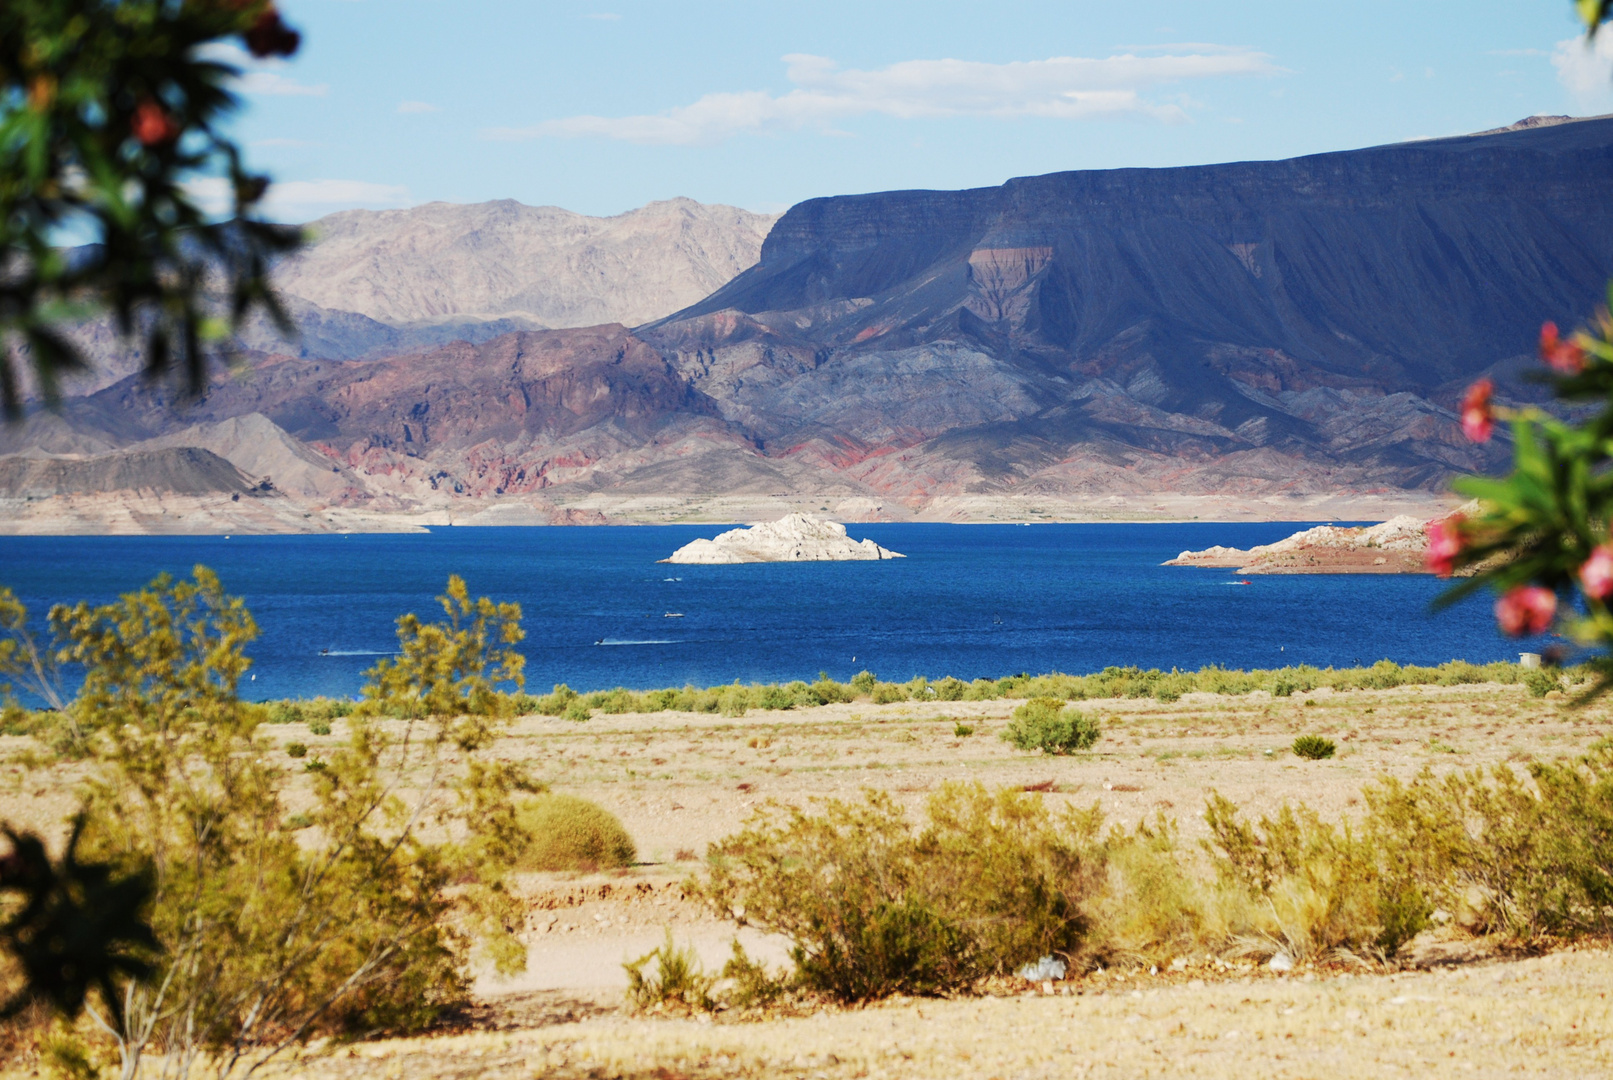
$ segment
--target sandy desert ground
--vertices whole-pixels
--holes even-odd
[[[1529,958],[1486,944],[1414,943],[1405,970],[1394,972],[1300,967],[1287,975],[1190,956],[1159,974],[1115,970],[1048,984],[1018,983],[977,999],[894,1001],[871,1007],[755,1021],[635,1016],[624,1007],[622,960],[648,952],[670,930],[717,968],[737,932],[751,953],[781,962],[786,945],[689,903],[680,888],[708,843],[732,831],[763,799],[797,803],[879,787],[914,807],[945,780],[1052,787],[1044,799],[1100,804],[1111,820],[1129,824],[1161,812],[1177,819],[1188,844],[1201,835],[1204,794],[1215,788],[1256,816],[1298,798],[1332,818],[1357,811],[1361,786],[1375,778],[1572,754],[1613,732],[1613,708],[1575,708],[1559,695],[1531,699],[1522,687],[1492,685],[1233,697],[1191,693],[1175,703],[1108,699],[1081,706],[1102,716],[1106,735],[1090,754],[1057,759],[1015,751],[998,737],[1015,702],[859,703],[728,718],[701,714],[598,715],[583,723],[534,716],[517,720],[497,752],[527,762],[553,788],[594,799],[618,814],[638,841],[641,865],[619,873],[526,877],[528,971],[508,980],[484,974],[476,986],[482,1005],[469,1031],[319,1048],[270,1071],[297,1080],[331,1077],[609,1076],[996,1077],[1172,1075],[1262,1077],[1613,1075],[1613,955],[1600,945]],[[72,806],[72,772],[30,766],[27,739],[0,738],[0,818],[43,827],[60,821]],[[1336,739],[1341,751],[1331,760],[1306,763],[1286,751],[1295,735],[1312,731]],[[303,725],[268,727],[269,737],[307,743],[312,754],[342,738],[341,722],[329,737],[310,736]]]

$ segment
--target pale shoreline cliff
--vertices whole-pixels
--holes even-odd
[[[663,563],[712,565],[770,562],[823,561],[873,561],[906,557],[882,547],[870,539],[855,541],[848,536],[844,525],[806,514],[791,513],[775,521],[723,532],[713,539],[696,539],[673,553]]]

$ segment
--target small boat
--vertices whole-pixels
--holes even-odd
[[[673,612],[666,612],[663,617],[666,618],[681,618],[685,617],[683,613]]]

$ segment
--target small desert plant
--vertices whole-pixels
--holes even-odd
[[[874,704],[888,704],[907,700],[907,693],[901,685],[883,682],[879,682],[872,689],[872,700]]]
[[[733,983],[727,999],[739,1008],[764,1007],[773,1004],[789,990],[789,981],[786,977],[772,974],[763,963],[748,956],[737,938],[732,942],[732,954],[722,969],[722,977]]]
[[[869,671],[865,670],[860,672],[851,679],[850,686],[859,694],[867,695],[872,693],[873,689],[877,682],[875,675]]]
[[[1320,760],[1333,757],[1336,751],[1336,745],[1333,741],[1318,735],[1308,734],[1299,736],[1291,744],[1292,752],[1297,756],[1307,760]]]
[[[975,726],[959,722],[954,726],[954,736],[961,738],[971,736],[975,733]]]
[[[517,820],[530,841],[515,863],[519,869],[545,871],[589,870],[629,866],[636,860],[636,846],[618,818],[597,804],[575,796],[557,793],[543,793],[523,802],[517,809]]]
[[[1527,671],[1524,677],[1524,682],[1530,696],[1538,698],[1543,698],[1552,691],[1562,689],[1562,672],[1553,668],[1535,668]]]
[[[299,742],[287,743],[286,750],[289,757],[296,758],[301,758],[305,757],[308,751],[308,747],[304,744]]]
[[[1088,749],[1100,738],[1101,730],[1097,719],[1064,707],[1064,702],[1053,698],[1036,698],[1015,709],[1011,721],[1001,738],[1022,750],[1040,750],[1046,753],[1060,755]]]
[[[693,947],[678,948],[668,928],[664,944],[636,960],[622,964],[629,981],[627,997],[634,1008],[642,1010],[660,1006],[679,1007],[707,1012],[716,1006],[709,992],[716,980],[706,974]],[[651,961],[655,961],[655,972],[648,974],[644,971]]]
[[[332,728],[328,720],[320,719],[316,719],[308,722],[308,729],[311,734],[317,736],[330,736]]]
[[[579,695],[564,683],[554,685],[552,693],[529,701],[523,700],[523,704],[530,704],[531,709],[539,714],[558,717],[565,715],[569,707],[578,699]]]

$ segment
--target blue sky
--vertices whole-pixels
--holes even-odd
[[[814,0],[808,3],[436,0],[280,0],[286,19],[304,32],[304,49],[291,63],[256,67],[242,83],[247,105],[235,126],[254,163],[276,176],[279,216],[302,221],[336,209],[507,199],[606,215],[678,195],[769,211],[815,196],[901,188],[961,188],[1065,169],[1166,166],[1289,156],[1486,129],[1536,113],[1613,112],[1613,32],[1592,52],[1578,45],[1569,0],[1358,0],[1332,5],[1312,2],[1087,2]]]

